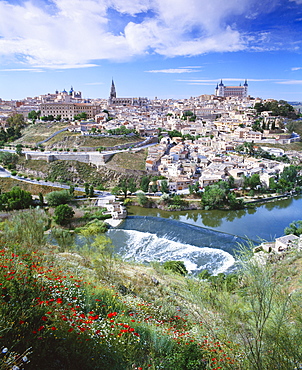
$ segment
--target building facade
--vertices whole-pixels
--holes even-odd
[[[138,106],[138,107],[142,106],[146,106],[148,103],[148,99],[146,98],[140,98],[142,97],[135,98],[129,97],[131,98],[118,98],[116,94],[116,90],[115,85],[113,79],[112,81],[109,98],[108,100],[108,104],[112,106]]]
[[[248,84],[246,79],[245,82],[242,87],[241,84],[238,86],[225,86],[222,81],[216,86],[215,93],[216,96],[225,97],[231,97],[246,98],[248,95]]]
[[[97,114],[101,113],[101,108],[100,106],[88,103],[61,103],[43,103],[40,105],[41,115],[42,117],[51,115],[55,117],[60,115],[62,119],[66,119],[73,120],[74,116],[84,112],[87,114],[87,119],[93,119]]]

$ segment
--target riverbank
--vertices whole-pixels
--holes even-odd
[[[172,204],[164,201],[160,201],[161,197],[149,195],[147,198],[148,200],[144,206],[138,203],[136,196],[128,196],[127,199],[131,200],[131,205],[139,207],[149,209],[158,209],[162,211],[171,212],[185,211],[202,210],[209,210],[201,204],[201,198],[181,198],[179,205]],[[213,209],[231,211],[229,210],[233,210],[246,209],[249,205],[268,202],[272,202],[276,200],[283,199],[287,199],[301,194],[294,191],[283,194],[273,193],[268,196],[265,194],[259,194],[256,196],[249,196],[247,195],[236,198],[243,200],[243,207],[233,208],[228,207],[212,208]]]
[[[127,207],[129,216],[139,216],[144,217],[148,216],[169,219],[179,221],[190,224],[194,226],[209,228],[219,231],[248,238],[252,240],[265,240],[270,241],[277,237],[284,235],[284,230],[292,221],[301,219],[302,199],[302,195],[297,195],[290,197],[282,197],[264,201],[262,199],[241,210],[197,210],[167,211],[156,208],[145,208],[132,205]],[[150,232],[155,232],[157,231],[150,228]]]

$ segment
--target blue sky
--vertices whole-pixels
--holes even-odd
[[[289,101],[302,101],[302,0],[104,0],[0,0],[0,97],[4,100],[19,99],[71,88],[82,91],[84,98],[108,98],[112,77],[115,82],[118,97],[139,96],[153,98],[187,98],[204,94],[212,94],[218,81],[222,80],[227,85],[238,85],[248,79],[250,95],[255,97],[281,99]]]

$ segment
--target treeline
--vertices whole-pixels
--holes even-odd
[[[263,103],[256,103],[254,106],[258,114],[259,113],[266,111],[271,111],[273,116],[277,116],[286,117],[291,119],[295,119],[299,117],[298,116],[295,112],[294,107],[286,102],[286,101],[282,100],[276,101],[278,100],[272,100],[274,101],[270,101]]]
[[[6,121],[6,128],[1,127],[0,132],[0,146],[2,146],[6,143],[15,141],[16,140],[22,136],[21,133],[21,129],[25,127],[26,123],[22,114],[14,114],[13,116],[9,117]]]

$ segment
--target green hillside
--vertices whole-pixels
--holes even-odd
[[[22,362],[25,369],[108,369],[112,370],[149,369],[197,370],[238,369],[242,370],[257,369],[299,369],[302,363],[301,254],[299,250],[291,251],[282,257],[272,258],[265,265],[257,263],[249,251],[243,250],[239,258],[238,273],[226,276],[222,273],[215,277],[204,272],[201,277],[186,276],[168,270],[156,262],[146,265],[124,262],[114,254],[110,240],[103,234],[97,234],[93,241],[89,232],[80,230],[82,246],[78,248],[66,228],[64,238],[60,238],[57,246],[46,241],[44,232],[49,216],[42,210],[31,210],[13,214],[11,218],[2,223],[0,236],[1,250],[0,282],[1,286],[0,325],[2,350],[7,348],[2,355],[1,369],[11,369],[16,355],[25,353],[30,363],[19,358],[18,367]],[[11,359],[12,365],[4,364]]]

